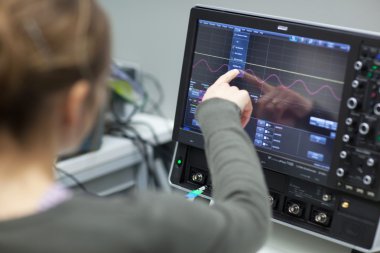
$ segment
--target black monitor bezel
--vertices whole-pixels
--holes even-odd
[[[336,42],[350,45],[351,47],[347,64],[347,70],[351,67],[358,56],[358,49],[361,44],[361,37],[352,32],[318,26],[287,21],[271,18],[232,12],[206,8],[202,7],[195,7],[191,9],[189,22],[180,83],[173,133],[173,140],[195,147],[202,148],[204,144],[202,136],[200,133],[190,131],[182,129],[188,92],[188,88],[192,70],[193,54],[195,46],[198,23],[200,19],[217,22],[247,27],[276,32],[278,32],[323,40]],[[346,71],[345,84],[354,77],[354,71]],[[348,94],[348,90],[344,89],[342,96],[342,101],[344,101]],[[279,26],[284,26],[288,27],[287,32],[277,30]],[[341,105],[340,115],[343,109]],[[338,130],[337,136],[340,136]]]

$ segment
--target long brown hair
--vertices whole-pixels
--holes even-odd
[[[0,0],[0,125],[9,129],[16,135],[23,135],[39,113],[45,99],[53,92],[63,89],[78,80],[85,79],[93,84],[97,83],[109,65],[110,51],[110,31],[107,17],[95,0]]]

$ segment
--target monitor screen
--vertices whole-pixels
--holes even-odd
[[[196,109],[206,90],[219,76],[232,69],[238,69],[242,72],[231,84],[248,91],[251,97],[254,109],[251,120],[246,130],[259,153],[265,154],[264,164],[272,162],[283,164],[312,167],[323,173],[327,173],[330,168],[334,143],[338,126],[338,118],[347,63],[350,49],[350,45],[312,38],[233,25],[205,20],[198,20],[197,31],[193,56],[192,69],[183,121],[182,130],[200,133],[200,129],[195,117]]]

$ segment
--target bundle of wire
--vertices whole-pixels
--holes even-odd
[[[157,152],[159,157],[164,157],[165,163],[170,164],[172,151],[166,150],[156,149],[152,152],[149,152],[148,149],[153,147],[159,143],[158,137],[151,125],[144,122],[135,122],[135,124],[145,125],[152,133],[154,141],[153,143],[143,139],[133,125],[129,124],[132,117],[139,111],[143,111],[148,99],[148,95],[141,82],[139,82],[134,80],[128,73],[115,63],[111,63],[111,67],[110,86],[112,90],[118,97],[120,102],[129,104],[133,107],[132,111],[124,117],[118,114],[113,104],[111,104],[111,111],[113,114],[115,122],[109,125],[106,133],[118,136],[132,140],[140,153],[148,169],[148,173],[152,176],[154,182],[157,182],[156,176],[154,172],[154,163],[153,161],[156,156],[153,152]],[[91,191],[79,180],[72,174],[60,168],[56,167],[56,170],[64,176],[72,180],[78,188],[89,194],[101,197],[96,193]],[[159,91],[159,94],[163,93],[161,86],[157,79],[149,74],[145,74],[146,78],[151,80],[157,87]],[[159,105],[153,101],[152,103],[154,108],[158,110],[159,109]],[[159,101],[163,100],[163,95],[160,95]]]

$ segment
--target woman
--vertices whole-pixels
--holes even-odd
[[[248,122],[252,109],[248,93],[227,84],[239,74],[237,70],[230,71],[216,81],[207,92],[197,114],[205,138],[207,155],[214,182],[215,205],[211,207],[189,202],[178,196],[149,193],[121,199],[103,199],[86,196],[76,196],[55,184],[53,167],[56,156],[76,148],[90,128],[97,112],[104,102],[106,93],[105,81],[110,60],[109,26],[105,14],[94,0],[1,0],[0,5],[0,205],[0,252],[166,252],[253,252],[259,249],[265,240],[269,227],[270,210],[267,198],[267,190],[254,148],[241,126]]]

